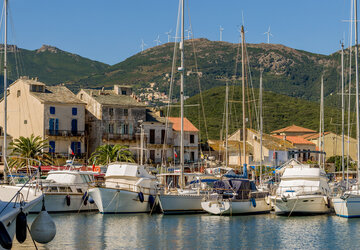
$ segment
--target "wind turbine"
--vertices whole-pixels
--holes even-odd
[[[267,42],[269,45],[270,41],[270,36],[274,36],[273,35],[270,31],[270,25],[267,32],[264,32],[264,34],[267,34]]]
[[[167,32],[164,33],[168,36],[168,44],[170,42],[172,29],[171,29]]]
[[[222,33],[224,29],[220,24],[219,33],[220,31],[220,41],[222,41]]]
[[[144,48],[148,45],[144,43],[143,38],[140,46],[143,53],[144,49]]]
[[[156,42],[157,46],[160,44],[161,44],[160,38],[159,34],[156,39],[153,41]]]

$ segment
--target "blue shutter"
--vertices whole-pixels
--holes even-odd
[[[78,129],[77,126],[78,128],[77,124],[77,120],[75,119],[74,118],[71,122],[71,130],[74,134],[74,131],[76,133]]]
[[[50,118],[52,119],[49,119],[49,129],[50,131],[54,130],[54,119]]]
[[[50,153],[55,153],[55,141],[49,141],[49,147],[50,145],[49,150]]]
[[[71,149],[74,154],[76,153],[75,146],[75,142],[71,142]]]
[[[55,114],[55,107],[50,107],[50,114]]]
[[[59,126],[59,121],[56,117],[55,122],[55,133],[58,134]]]
[[[77,108],[72,108],[72,115],[76,116],[77,114]]]
[[[78,142],[78,147],[77,154],[81,154],[81,142]]]

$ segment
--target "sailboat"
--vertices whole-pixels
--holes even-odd
[[[181,118],[181,124],[180,147],[180,175],[179,179],[180,187],[175,190],[171,192],[170,191],[162,190],[158,196],[159,204],[161,209],[164,214],[175,213],[190,213],[203,212],[201,206],[201,202],[205,194],[199,189],[185,188],[184,167],[184,79],[185,75],[184,54],[184,10],[185,5],[184,0],[180,0],[181,2],[181,40],[179,46],[180,51],[181,55],[181,65],[178,69],[181,75],[180,94]]]
[[[349,190],[339,197],[332,198],[333,204],[336,215],[347,218],[360,217],[360,192],[359,188],[360,184],[359,182],[360,158],[360,139],[359,116],[359,87],[358,64],[358,39],[357,16],[357,0],[354,0],[354,4],[355,20],[354,19],[355,27],[355,58],[356,90],[356,127],[357,149],[357,184],[355,185]]]
[[[271,209],[270,202],[269,193],[257,190],[255,183],[247,179],[246,163],[244,165],[244,173],[243,178],[231,178],[218,181],[214,183],[213,193],[207,196],[201,204],[202,208],[210,214],[221,215],[243,214],[260,213],[269,213]],[[260,78],[260,98],[262,98],[261,89],[262,91],[262,72]],[[244,30],[242,25],[242,41],[244,44]],[[262,126],[261,124],[260,129],[262,135]],[[243,140],[246,141],[244,133]],[[244,95],[243,97],[243,104],[244,102]],[[245,123],[243,125],[245,128]]]

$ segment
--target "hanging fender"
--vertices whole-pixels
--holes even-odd
[[[155,198],[151,195],[150,196],[149,194],[148,201],[151,209],[153,207],[155,202]]]
[[[71,204],[71,200],[70,195],[66,195],[65,199],[66,201],[67,206],[70,206]]]
[[[88,195],[87,194],[87,190],[82,197],[82,200],[85,200]]]
[[[252,205],[255,209],[256,205],[256,201],[254,197],[253,196],[250,200],[252,204]]]
[[[144,202],[144,194],[141,192],[139,192],[138,195],[138,197],[141,203]]]
[[[16,238],[19,243],[23,243],[26,239],[27,235],[27,219],[26,214],[22,211],[17,215],[16,220]]]
[[[86,206],[88,202],[89,196],[86,196],[83,202],[84,206]]]
[[[12,240],[6,228],[2,222],[0,220],[0,245],[5,249],[11,249],[12,247]]]

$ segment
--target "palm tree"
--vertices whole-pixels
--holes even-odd
[[[111,145],[105,144],[96,148],[96,149],[92,154],[90,158],[90,162],[94,162],[96,164],[101,164],[105,165],[115,161],[130,162],[135,162],[132,154],[131,151],[129,151],[127,146],[119,145]]]
[[[48,151],[49,147],[50,147],[47,140],[43,140],[40,136],[36,136],[36,138],[33,134],[29,137],[25,137],[21,136],[17,139],[10,143],[9,149],[11,150],[9,162],[9,167],[17,169],[29,165],[33,166],[38,164],[39,161],[43,165],[49,165],[53,163],[53,162],[49,153],[44,151]]]

